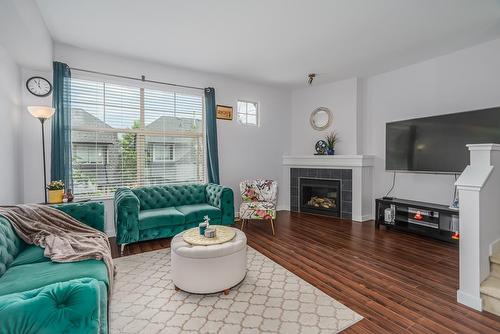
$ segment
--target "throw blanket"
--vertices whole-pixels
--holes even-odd
[[[106,234],[82,223],[65,213],[49,206],[33,204],[26,205],[6,206],[0,207],[0,215],[4,217],[9,221],[20,238],[29,244],[33,244],[44,248],[44,255],[49,258],[54,262],[75,262],[90,259],[103,260],[107,266],[109,279],[109,294],[111,294],[114,273],[114,269],[109,241]]]

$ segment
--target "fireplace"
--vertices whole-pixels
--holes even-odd
[[[299,201],[300,211],[309,213],[332,216],[341,218],[341,205],[342,201],[341,196],[341,181],[337,179],[305,178],[301,177],[299,180]]]

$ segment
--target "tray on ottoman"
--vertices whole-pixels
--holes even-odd
[[[204,246],[220,244],[227,242],[231,240],[235,237],[236,233],[236,229],[230,227],[219,225],[210,225],[210,227],[214,227],[216,230],[216,236],[213,238],[208,238],[204,236],[199,234],[199,227],[192,228],[188,230],[183,233],[183,240],[188,243],[192,245],[197,245]]]

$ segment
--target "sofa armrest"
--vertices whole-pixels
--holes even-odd
[[[139,221],[138,214],[139,216],[140,205],[138,197],[128,188],[120,188],[116,190],[114,199],[115,215],[116,243],[120,245],[139,241],[139,229],[138,227]]]
[[[221,225],[229,225],[234,224],[234,218],[235,214],[234,209],[234,198],[233,191],[231,188],[209,183],[206,188],[206,195],[207,203],[213,206],[218,207],[221,211]]]
[[[100,231],[104,232],[105,221],[105,217],[104,202],[77,202],[75,203],[67,203],[63,204],[53,205],[53,207],[67,214],[81,222]]]
[[[100,319],[100,301],[98,281],[94,279],[86,278],[52,284],[32,290],[0,296],[0,320],[0,333],[38,333],[42,334],[49,333],[99,333],[100,323],[107,319]]]

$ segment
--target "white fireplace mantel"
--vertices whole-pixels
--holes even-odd
[[[319,167],[339,168],[360,167],[370,167],[374,165],[374,157],[369,155],[288,155],[283,157],[283,166],[294,166]]]
[[[372,179],[374,162],[374,157],[369,155],[287,155],[282,158],[284,182],[279,193],[286,199],[286,203],[282,208],[290,211],[290,168],[347,169],[352,169],[352,220],[360,222],[373,219]]]

